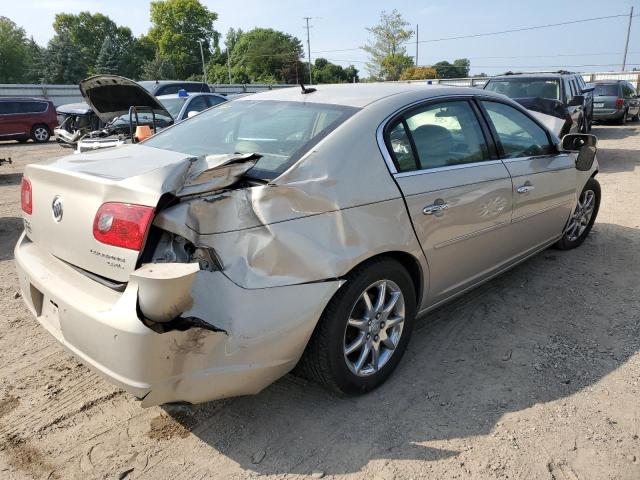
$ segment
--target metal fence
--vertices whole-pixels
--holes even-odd
[[[78,102],[83,102],[78,85],[29,84],[0,84],[0,97],[33,97],[44,98],[52,101],[56,107],[60,105]],[[279,84],[224,84],[218,85],[210,84],[211,91],[224,94],[239,93],[255,93],[274,89],[291,87],[295,85]]]
[[[0,97],[36,97],[52,100],[55,106],[83,101],[78,86],[74,85],[26,84],[0,84]],[[287,84],[210,84],[211,91],[223,94],[246,93],[256,93],[275,89],[288,88],[296,85]],[[582,75],[586,82],[590,82],[598,80],[627,80],[640,89],[640,71],[627,71],[623,72],[603,72],[583,73]],[[435,79],[414,80],[406,81],[406,83],[423,83],[428,82],[435,84],[455,86],[476,87],[482,88],[487,81],[489,77],[471,77],[469,78]]]

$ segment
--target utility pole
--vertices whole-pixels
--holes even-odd
[[[203,74],[204,79],[204,83],[207,83],[207,76],[206,72],[204,55],[203,50],[203,40],[198,40],[198,41],[200,48],[202,62]]]
[[[419,50],[419,26],[420,25],[416,24],[416,49],[415,62],[416,68],[419,64],[419,56],[418,58]]]
[[[303,17],[306,22],[307,39],[308,59],[309,78],[309,82],[310,86],[313,82],[312,83],[311,61],[310,39],[310,34],[309,29],[311,28],[309,24],[309,19],[310,21],[311,17]]]
[[[227,62],[228,74],[229,84],[233,83],[232,82],[231,77],[230,58],[230,52],[228,48],[227,49]]]
[[[633,13],[633,7],[632,5],[630,12],[628,27],[628,31],[627,32],[625,48],[622,66],[622,71],[624,71],[626,66],[626,62],[628,49],[629,44],[631,27],[632,23]]]

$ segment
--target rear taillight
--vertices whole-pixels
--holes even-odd
[[[32,197],[32,184],[27,178],[23,177],[21,185],[21,207],[23,212],[27,214],[31,215],[33,210]]]
[[[102,243],[114,246],[138,251],[141,249],[154,212],[154,208],[146,206],[122,203],[105,203],[98,210],[95,217],[93,225],[93,234],[95,239]]]
[[[615,104],[616,108],[619,109],[623,107],[624,105],[624,99],[622,98],[617,98]]]

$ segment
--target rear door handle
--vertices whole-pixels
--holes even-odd
[[[428,205],[423,208],[423,214],[428,215],[432,215],[441,216],[444,212],[444,210],[448,209],[449,205],[445,201],[441,199],[437,199],[433,204]]]
[[[516,191],[521,194],[529,192],[535,189],[536,188],[532,185],[528,183],[525,184],[517,187]]]

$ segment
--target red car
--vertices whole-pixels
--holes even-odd
[[[6,98],[0,98],[0,140],[16,140],[20,142],[26,142],[30,137],[34,142],[43,143],[48,141],[58,123],[55,106],[51,101],[37,98]]]

